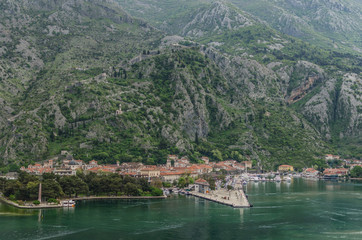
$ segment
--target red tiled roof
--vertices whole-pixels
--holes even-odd
[[[209,183],[205,180],[201,178],[198,179],[194,182],[197,183],[207,183],[207,184]]]
[[[173,171],[174,172],[170,171],[172,172],[161,172],[160,175],[163,176],[179,175],[183,175],[185,173],[180,171],[177,172]]]

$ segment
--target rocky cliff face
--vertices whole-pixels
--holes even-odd
[[[240,13],[229,8],[230,7],[221,2],[216,2],[205,9],[201,9],[195,12],[193,16],[190,16],[192,20],[183,27],[181,31],[181,35],[185,36],[196,37],[202,37],[209,34],[217,34],[222,32],[226,29],[227,30],[236,30],[253,24],[251,20]]]
[[[268,22],[272,26],[282,32],[291,35],[320,46],[327,47],[344,51],[357,52],[362,53],[362,47],[360,42],[362,25],[361,22],[361,13],[362,6],[360,1],[330,0],[315,0],[311,1],[307,0],[268,1],[264,0],[251,1],[247,0],[233,0],[231,1],[242,9],[251,13]]]
[[[235,105],[241,106],[250,100],[264,99],[266,107],[271,102],[284,101],[296,109],[315,125],[326,139],[331,139],[331,135],[345,135],[342,129],[348,126],[347,121],[344,120],[348,115],[344,108],[337,107],[338,103],[335,95],[329,96],[334,89],[338,88],[337,79],[340,74],[333,64],[320,61],[318,54],[322,55],[326,53],[314,53],[317,58],[309,57],[307,62],[302,56],[307,52],[310,45],[301,45],[293,40],[269,30],[261,34],[254,29],[265,28],[264,25],[226,2],[216,2],[195,11],[186,18],[182,18],[178,23],[179,29],[178,34],[190,37],[195,41],[207,45],[200,49],[217,65],[228,82],[229,87],[234,90],[231,100]],[[313,9],[322,12],[329,8],[330,13],[334,11],[353,11],[346,6],[353,3],[343,3],[327,1],[287,1],[281,6],[275,8],[282,13],[281,18],[288,14],[287,19],[295,19],[284,26],[301,32],[311,28],[309,20],[297,14]],[[253,4],[243,1],[244,4],[234,3],[244,10],[250,10]],[[293,57],[287,57],[293,62],[286,62],[282,54],[288,55],[293,52]],[[265,6],[282,4],[282,2],[263,2]],[[198,33],[187,31],[189,25]],[[347,109],[356,109],[349,103],[344,103],[348,105]],[[144,15],[151,20],[152,19],[143,8]],[[359,132],[361,128],[355,125],[355,131]],[[224,17],[226,16],[243,16],[239,18]],[[354,20],[351,26],[358,27]],[[342,70],[347,75],[351,74],[346,70]],[[224,24],[225,23],[237,23],[236,25]],[[345,117],[336,118],[336,114]],[[324,23],[328,20],[319,19]],[[235,19],[244,19],[239,22]],[[341,27],[338,31],[344,31]],[[245,21],[250,24],[244,25]],[[333,59],[334,55],[328,58]],[[231,21],[225,19],[234,19]],[[293,8],[295,12],[291,12]]]
[[[319,93],[315,95],[308,101],[306,103],[302,110],[303,114],[313,122],[328,139],[332,138],[333,135],[338,138],[342,139],[344,138],[360,136],[361,132],[361,86],[361,78],[356,74],[344,74],[339,80],[332,79],[324,84],[321,88]]]
[[[328,139],[343,125],[342,135],[347,137],[360,130],[360,75],[345,72],[342,83],[335,75],[332,66],[328,65],[328,71],[316,63],[289,57],[302,55],[293,46],[299,44],[267,27],[258,21],[226,2],[202,3],[200,9],[193,9],[182,14],[176,28],[180,36],[169,36],[141,20],[132,17],[113,1],[34,1],[7,1],[2,3],[7,13],[0,18],[1,41],[6,44],[1,49],[0,114],[0,159],[6,163],[14,161],[19,162],[42,159],[59,154],[61,149],[72,151],[75,156],[86,160],[95,159],[103,161],[143,161],[150,164],[161,162],[167,153],[178,153],[189,154],[194,160],[204,154],[216,159],[214,152],[219,150],[225,159],[237,156],[241,160],[250,156],[268,168],[272,168],[281,161],[295,163],[300,167],[312,164],[314,156],[320,155],[327,147],[320,133]],[[348,124],[336,125],[337,120],[350,113]],[[318,109],[319,100],[323,103]]]

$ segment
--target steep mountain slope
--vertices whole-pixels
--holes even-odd
[[[350,105],[347,99],[353,95],[349,88],[359,92],[358,74],[346,72],[360,72],[361,61],[347,54],[338,56],[333,53],[317,49],[300,41],[285,36],[265,26],[257,20],[228,3],[182,2],[185,10],[168,22],[167,13],[162,11],[161,16],[145,12],[152,6],[167,6],[166,1],[137,0],[137,6],[145,6],[140,11],[151,19],[146,22],[163,23],[155,26],[178,26],[168,33],[184,36],[168,36],[141,20],[133,18],[122,10],[121,6],[113,1],[90,0],[86,1],[9,1],[1,1],[6,13],[1,19],[1,40],[5,43],[6,51],[0,58],[3,68],[0,85],[0,124],[0,159],[5,163],[24,163],[57,155],[62,150],[71,151],[75,157],[86,160],[95,159],[105,162],[124,161],[142,161],[150,164],[163,162],[168,153],[188,154],[195,161],[204,154],[215,160],[231,158],[239,160],[250,158],[264,168],[272,169],[281,163],[291,163],[298,167],[310,166],[315,163],[315,158],[330,150],[320,134],[323,130],[313,118],[318,112],[313,109],[316,104],[301,104],[319,94],[319,90],[338,77],[338,71],[345,75],[335,87],[340,86],[338,101],[327,107],[334,107],[337,116],[343,116],[342,110],[358,111],[350,116],[354,123],[348,129],[345,122],[339,132],[348,137],[360,127],[359,98],[355,98],[356,105]],[[337,117],[326,126],[337,126]],[[200,3],[202,7],[196,9],[191,8]]]
[[[361,127],[358,123],[361,121],[361,114],[356,111],[361,101],[358,97],[355,101],[345,102],[346,108],[338,108],[338,101],[333,100],[329,106],[319,109],[316,103],[309,105],[308,111],[304,109],[304,103],[321,91],[325,85],[330,85],[337,78],[341,78],[340,82],[347,88],[353,85],[345,84],[346,79],[341,76],[355,74],[360,75],[362,62],[360,57],[348,54],[342,54],[321,49],[284,35],[272,30],[244,12],[237,9],[229,3],[224,1],[206,4],[201,8],[192,11],[187,19],[183,17],[178,20],[179,28],[178,34],[189,38],[204,45],[203,50],[220,68],[226,78],[230,81],[229,84],[237,96],[233,97],[233,101],[239,101],[247,96],[254,99],[263,98],[267,100],[263,103],[267,106],[268,102],[283,101],[301,113],[315,125],[326,139],[336,144],[347,139],[358,138]],[[359,93],[358,84],[346,92],[354,92],[357,97]],[[329,121],[325,118],[319,118],[319,114],[342,116],[338,117],[331,117]],[[339,93],[339,85],[333,85],[331,91]],[[143,9],[145,16],[149,21],[153,17],[147,14],[147,9]],[[359,156],[358,150],[354,152],[348,156]],[[191,26],[194,31],[183,31]],[[338,151],[344,152],[343,148],[337,147]],[[234,24],[223,24],[223,22],[229,22]],[[245,19],[239,22],[235,19]],[[331,138],[331,131],[335,137]]]
[[[103,69],[126,61],[146,48],[149,49],[158,46],[161,37],[159,32],[145,23],[131,18],[114,2],[96,1],[9,1],[1,1],[1,6],[5,13],[0,16],[2,44],[0,93],[1,115],[2,128],[1,149],[1,156],[5,161],[18,158],[19,154],[25,158],[33,158],[47,152],[47,136],[49,132],[40,131],[43,127],[37,121],[41,119],[37,114],[45,99],[52,99],[58,94],[62,94],[64,87],[76,80],[98,75],[103,72]],[[59,114],[61,119],[56,123],[62,127],[65,123],[64,117]],[[59,106],[54,102],[55,111],[59,113]]]
[[[258,0],[254,1],[246,0],[230,0],[236,5],[242,9],[262,19],[278,30],[289,35],[297,37],[316,45],[345,51],[362,53],[362,20],[362,5],[361,1],[355,0],[351,1],[343,0],[288,0],[284,1],[276,0]]]

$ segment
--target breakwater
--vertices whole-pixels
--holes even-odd
[[[202,193],[194,191],[189,192],[190,194],[191,195],[211,201],[215,202],[229,206],[236,208],[247,208],[251,207],[251,205],[248,200],[243,190],[242,189],[234,190],[219,189],[219,190],[212,191],[208,193]]]

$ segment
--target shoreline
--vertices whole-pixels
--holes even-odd
[[[7,199],[2,196],[0,197],[0,201],[17,208],[24,209],[44,209],[55,208],[59,208],[63,207],[63,206],[59,204],[55,205],[49,205],[27,206],[20,205],[12,201]]]
[[[118,199],[129,199],[133,200],[142,199],[164,199],[168,197],[163,195],[161,196],[96,196],[82,197],[72,198],[70,199],[75,201],[86,200],[101,200]],[[65,200],[71,200],[69,199],[62,199]]]
[[[70,198],[75,201],[88,200],[111,200],[124,199],[137,200],[146,199],[164,199],[168,197],[163,195],[164,196],[101,196],[97,197],[97,196],[84,197]],[[17,208],[24,209],[46,209],[63,208],[63,205],[59,204],[55,205],[46,204],[46,205],[41,204],[36,206],[37,205],[31,206],[26,206],[20,205],[10,200],[9,200],[2,196],[0,196],[0,201]],[[59,201],[66,201],[71,199],[63,199]]]

